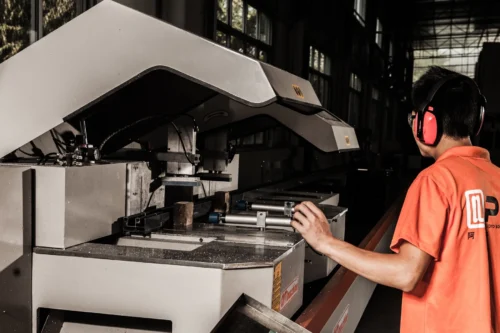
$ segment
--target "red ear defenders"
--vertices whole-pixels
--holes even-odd
[[[429,93],[427,98],[416,111],[417,113],[413,125],[413,130],[420,142],[432,146],[436,146],[442,136],[442,124],[438,119],[439,110],[436,110],[432,105],[433,98],[443,85],[451,81],[462,79],[474,89],[478,92],[478,104],[476,109],[478,113],[474,130],[472,134],[476,136],[480,133],[483,123],[486,103],[486,99],[481,93],[475,81],[468,77],[460,75],[452,75],[442,79],[436,83]]]

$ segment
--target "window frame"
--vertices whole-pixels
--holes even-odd
[[[376,21],[375,38],[375,42],[379,47],[381,50],[383,47],[383,26],[381,21],[380,20],[377,16]]]
[[[232,10],[233,0],[227,0],[227,23],[222,21],[217,17],[218,1],[215,0],[215,27],[214,40],[220,45],[222,45],[234,51],[239,52],[230,47],[231,37],[233,37],[242,41],[244,49],[242,54],[244,54],[254,59],[269,62],[272,57],[273,29],[273,23],[270,16],[263,11],[249,4],[247,0],[241,0],[243,4],[243,30],[241,31],[231,26],[232,18]],[[262,14],[266,16],[269,21],[269,44],[251,36],[247,33],[248,7],[249,5],[257,11],[257,34],[259,34],[260,26],[260,22],[259,15]],[[220,32],[226,35],[226,44],[222,44],[217,41],[217,33]],[[254,57],[246,51],[248,45],[254,46],[256,49],[256,56]],[[263,60],[259,58],[260,51],[264,51],[267,57]]]
[[[362,106],[363,81],[356,73],[352,72],[351,71],[349,81],[349,93],[348,116],[348,123],[355,128],[359,126],[360,119]],[[358,109],[355,114],[356,118],[357,119],[353,119],[354,115],[351,106],[351,100],[353,97],[357,99]]]
[[[354,4],[353,13],[358,22],[364,27],[366,26],[366,9],[367,1],[365,0],[354,0]],[[360,9],[364,12],[362,13],[361,13],[357,10]]]
[[[311,79],[311,75],[316,75],[320,79],[325,80],[328,84],[328,89],[321,92],[321,96],[318,97],[323,106],[328,109],[330,108],[331,98],[331,91],[333,84],[333,79],[331,73],[332,58],[326,53],[312,45],[309,46],[308,69],[308,80],[312,83]],[[326,70],[323,72],[318,69],[315,69],[311,64],[311,51],[317,51],[319,56],[321,53],[325,58],[325,64],[324,69],[326,68],[327,58],[329,62],[329,69],[326,74]],[[317,91],[314,92],[318,95]],[[325,101],[320,100],[322,99]],[[322,94],[325,93],[325,95]]]
[[[34,26],[35,36],[34,40],[30,43],[36,42],[53,31],[45,33],[43,23],[43,4],[44,0],[31,0],[32,8],[32,14],[33,16],[32,21]],[[77,17],[92,7],[97,4],[98,0],[71,0],[75,2],[75,16],[71,20],[75,19]]]

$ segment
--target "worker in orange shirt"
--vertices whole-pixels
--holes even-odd
[[[479,133],[483,122],[485,101],[474,81],[468,77],[437,67],[431,67],[414,85],[412,97],[415,108],[408,119],[421,154],[435,159],[435,163],[420,173],[412,183],[407,193],[390,247],[394,253],[377,253],[364,250],[333,237],[323,213],[310,202],[302,203],[295,208],[293,226],[313,248],[329,257],[348,269],[377,283],[400,289],[403,293],[401,324],[401,333],[466,333],[500,333],[500,219],[499,212],[500,186],[500,169],[491,163],[488,151],[472,145],[470,137]]]

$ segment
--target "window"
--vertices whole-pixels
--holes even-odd
[[[271,21],[265,14],[248,4],[246,0],[217,0],[217,29],[215,39],[218,43],[239,52],[259,60],[267,62],[270,50],[272,30]]]
[[[377,45],[381,48],[382,48],[383,36],[383,28],[381,23],[379,19],[377,17],[376,26],[376,33],[375,40]]]
[[[388,54],[390,59],[393,58],[393,43],[391,40],[389,43],[389,49]]]
[[[363,26],[365,26],[366,5],[366,0],[354,0],[354,14],[356,18],[360,23]]]
[[[309,58],[309,79],[321,103],[325,108],[329,108],[330,97],[331,77],[331,61],[329,57],[311,46],[309,50],[310,51]]]
[[[361,107],[361,99],[362,83],[357,74],[351,73],[350,82],[349,105],[348,123],[354,127],[358,127],[360,109]]]
[[[0,48],[0,62],[8,59],[26,47],[30,44],[35,42],[71,20],[93,5],[95,1],[87,0],[34,0],[30,1],[2,1],[6,4],[0,6],[0,34],[3,38]]]
[[[45,36],[71,20],[77,15],[77,0],[42,0],[43,22],[43,36]]]
[[[352,73],[351,72],[350,83],[350,88],[354,89],[356,91],[361,92],[362,88],[362,83],[358,76],[356,74]]]
[[[0,7],[0,39],[2,43],[0,46],[0,63],[8,59],[26,47],[30,44],[30,37],[29,33],[31,28],[31,1],[3,1]]]

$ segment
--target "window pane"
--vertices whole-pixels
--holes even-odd
[[[255,144],[264,144],[264,132],[260,132],[255,134]]]
[[[379,19],[377,17],[376,28],[376,34],[375,38],[376,40],[376,44],[380,47],[382,47],[383,32],[383,28],[381,23]]]
[[[360,9],[359,14],[360,14],[362,19],[365,20],[366,14],[366,0],[359,0]]]
[[[249,5],[248,4],[247,15],[246,30],[246,34],[254,38],[257,38],[257,10]]]
[[[313,68],[317,70],[319,69],[319,54],[318,50],[315,49],[314,52],[314,61]]]
[[[361,91],[361,83],[359,79],[356,74],[352,73],[351,72],[350,83],[350,87],[357,91]]]
[[[322,53],[320,53],[320,62],[319,71],[323,73],[325,72],[325,55]]]
[[[252,45],[247,43],[246,48],[246,54],[256,59],[257,53],[256,47]]]
[[[218,0],[217,15],[217,19],[227,24],[228,24],[228,0]]]
[[[310,78],[311,86],[312,84],[314,91],[315,89],[316,94],[318,94],[318,76],[316,74],[312,74],[311,73]]]
[[[232,0],[232,19],[231,26],[236,29],[243,31],[243,0]]]
[[[332,74],[331,73],[331,62],[329,57],[327,56],[325,56],[325,69],[324,73],[328,75]]]
[[[355,16],[362,25],[364,26],[365,17],[366,11],[366,0],[355,0],[354,3]]]
[[[216,36],[216,42],[225,46],[227,46],[227,35],[224,33],[220,31],[217,31]]]
[[[0,63],[8,59],[29,45],[30,41],[31,15],[31,1],[2,1],[2,5],[0,7],[0,43]]]
[[[243,41],[233,36],[231,36],[230,41],[230,48],[241,53],[244,53],[244,45]]]
[[[259,13],[259,39],[263,42],[269,44],[271,44],[271,23],[269,19],[265,14],[261,13]]]
[[[44,36],[55,30],[75,17],[76,17],[76,0],[42,0],[43,20],[43,34]]]
[[[313,67],[314,59],[314,52],[312,46],[310,46],[309,62],[309,67]]]
[[[245,137],[244,137],[242,141],[242,145],[251,145],[255,144],[255,135],[250,135]]]
[[[264,51],[260,50],[259,53],[259,60],[265,62],[267,62],[267,53]]]

